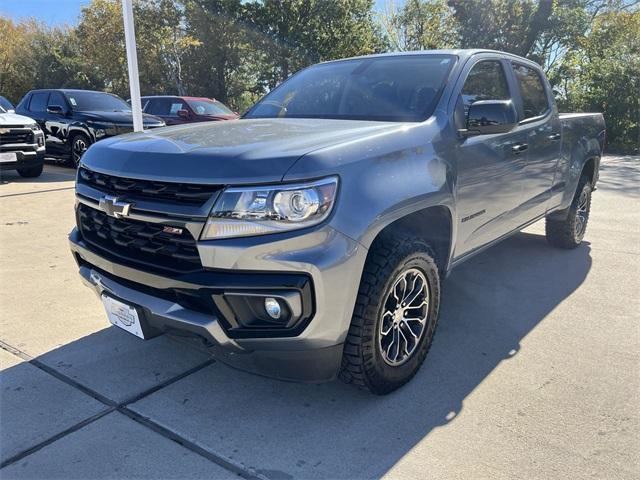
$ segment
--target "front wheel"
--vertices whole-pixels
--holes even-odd
[[[72,139],[71,146],[71,158],[73,165],[77,168],[79,165],[82,157],[90,145],[90,139],[84,134],[80,133],[75,135]]]
[[[563,219],[556,219],[548,217],[546,220],[546,237],[548,242],[553,246],[566,249],[576,248],[582,242],[586,229],[590,213],[592,188],[588,178],[582,177],[580,181],[574,197],[566,215]]]
[[[38,177],[42,174],[43,170],[43,164],[41,164],[36,166],[25,168],[18,168],[17,170],[19,175],[26,178],[33,178]]]
[[[440,299],[440,280],[437,266],[429,246],[419,238],[382,238],[376,240],[369,253],[362,278],[352,321],[345,344],[340,376],[342,380],[377,394],[387,394],[407,383],[417,372],[425,359],[432,341],[437,323]]]

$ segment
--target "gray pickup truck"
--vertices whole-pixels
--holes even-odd
[[[92,146],[83,158],[76,181],[76,224],[69,241],[83,280],[103,299],[110,322],[140,337],[149,338],[164,333],[194,337],[219,360],[243,369],[283,379],[314,382],[340,378],[379,395],[391,392],[411,379],[426,358],[437,325],[442,281],[451,269],[491,245],[544,218],[548,243],[559,248],[575,248],[584,236],[605,139],[605,125],[601,114],[558,114],[549,83],[538,65],[518,56],[487,50],[449,50],[368,56],[319,64],[301,71],[273,90],[237,121],[177,126],[107,139]]]

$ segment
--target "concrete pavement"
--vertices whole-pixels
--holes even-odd
[[[426,363],[411,383],[388,397],[374,397],[339,383],[304,385],[279,382],[232,370],[188,345],[161,337],[145,342],[109,326],[99,301],[81,284],[65,241],[73,222],[73,170],[48,165],[41,179],[23,179],[11,172],[3,173],[0,188],[0,246],[3,262],[0,272],[0,449],[0,478],[304,478],[364,479],[369,478],[640,478],[640,223],[640,157],[608,157],[604,159],[584,245],[572,251],[555,250],[545,243],[539,223],[460,266],[445,282],[441,323]]]

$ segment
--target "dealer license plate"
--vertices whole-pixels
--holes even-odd
[[[104,294],[101,297],[109,320],[113,325],[123,329],[141,338],[145,339],[142,329],[137,310],[133,307]]]
[[[17,161],[17,156],[15,152],[0,152],[0,163],[4,163],[13,162]]]

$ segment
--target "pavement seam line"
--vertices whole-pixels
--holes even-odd
[[[29,363],[33,358],[29,355],[21,350],[14,347],[1,340],[0,341],[0,348],[17,357]]]
[[[130,404],[134,403],[174,383],[211,365],[216,363],[215,359],[211,358],[180,374],[170,378],[140,393],[133,396],[126,400],[119,403],[117,407],[125,407]]]
[[[157,434],[177,443],[196,454],[243,478],[250,480],[268,480],[268,478],[244,467],[224,457],[214,453],[185,438],[179,434],[136,412],[124,406],[117,408],[117,411],[125,415],[132,420],[148,428]]]
[[[255,474],[238,465],[212,453],[174,432],[127,408],[129,404],[134,403],[198,371],[215,363],[215,359],[211,358],[188,370],[140,393],[120,403],[115,402],[59,372],[53,368],[33,358],[24,352],[0,340],[0,348],[26,361],[41,370],[66,384],[77,389],[99,401],[108,408],[39,443],[32,447],[17,454],[0,464],[0,468],[10,465],[34,453],[69,434],[74,432],[113,411],[117,411],[140,424],[150,429],[155,433],[179,444],[185,448],[224,468],[229,471],[249,480],[261,480],[266,478]]]
[[[49,445],[66,436],[96,421],[111,412],[116,411],[116,407],[109,407],[64,430],[29,448],[7,459],[0,464],[0,468],[4,468],[19,461]]]
[[[46,193],[59,191],[72,190],[76,188],[74,187],[62,187],[60,188],[54,189],[50,189],[28,192],[26,192],[10,194],[0,195],[0,198],[4,198],[20,196],[29,195],[33,194]]]

